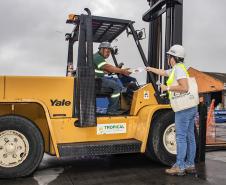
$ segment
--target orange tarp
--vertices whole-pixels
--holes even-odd
[[[211,92],[222,91],[224,87],[224,83],[206,74],[191,67],[188,70],[189,73],[191,77],[195,77],[198,85],[199,93],[206,93]]]

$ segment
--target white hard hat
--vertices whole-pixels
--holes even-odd
[[[111,43],[109,42],[102,42],[102,44],[101,42],[98,48],[98,49],[103,48],[107,48],[111,49],[112,47],[111,48]]]
[[[181,58],[185,58],[185,50],[183,46],[179,45],[174,45],[168,50],[170,51],[166,52],[167,54],[177,57]]]

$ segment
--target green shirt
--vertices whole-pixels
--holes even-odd
[[[108,62],[106,62],[104,57],[99,54],[99,52],[98,52],[94,54],[93,57],[93,62],[95,70],[95,76],[98,77],[103,77],[104,75],[104,70],[103,72],[102,67]]]

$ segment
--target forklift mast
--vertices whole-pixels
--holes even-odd
[[[146,0],[149,2],[150,8],[143,16],[143,19],[145,22],[149,22],[149,34],[148,57],[148,64],[152,67],[164,69],[168,69],[169,67],[167,63],[167,57],[165,54],[173,44],[182,44],[182,33],[183,11],[183,0]],[[159,76],[155,75],[155,80],[157,80]],[[150,79],[148,75],[147,80],[149,84]]]

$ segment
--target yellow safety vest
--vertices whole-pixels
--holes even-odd
[[[175,79],[175,66],[172,70],[171,74],[170,74],[168,79],[166,83],[168,87],[169,86],[172,85],[174,83]],[[189,77],[189,74],[184,64],[183,63],[180,63],[176,64],[176,65],[182,68],[186,74],[187,77]],[[170,100],[172,96],[172,92],[169,91],[169,98]]]

